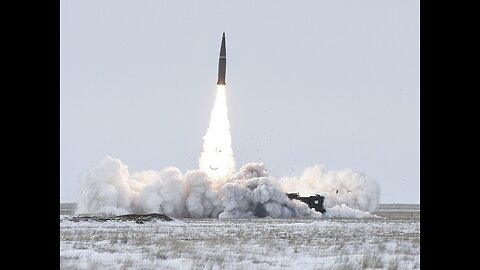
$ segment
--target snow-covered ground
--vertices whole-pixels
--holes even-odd
[[[132,221],[78,222],[69,221],[65,215],[60,215],[60,269],[250,269],[416,269],[420,269],[420,219],[385,219],[381,218],[347,219],[328,218],[312,219],[274,219],[270,218],[254,219],[185,219],[168,222],[157,221],[138,224]]]

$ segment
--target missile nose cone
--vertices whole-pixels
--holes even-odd
[[[221,37],[225,38],[225,32],[223,32],[223,36]]]

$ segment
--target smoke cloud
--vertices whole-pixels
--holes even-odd
[[[81,180],[81,192],[77,214],[93,214],[116,215],[131,213],[162,213],[173,217],[210,218],[237,218],[270,217],[278,218],[307,217],[317,218],[322,217],[321,213],[309,208],[307,204],[296,200],[291,200],[286,196],[285,192],[298,192],[307,196],[316,193],[325,196],[325,206],[328,207],[324,217],[372,217],[369,213],[363,212],[373,210],[378,202],[378,187],[374,181],[359,173],[349,170],[328,173],[321,164],[307,168],[301,177],[286,177],[275,179],[268,176],[266,168],[263,163],[248,163],[232,176],[214,180],[201,170],[191,171],[184,174],[177,168],[170,167],[160,171],[147,170],[129,175],[128,167],[119,160],[106,156],[99,164],[84,175]]]
[[[331,207],[345,203],[349,207],[365,211],[373,211],[378,206],[379,198],[379,188],[376,182],[365,175],[361,173],[348,169],[337,171],[327,171],[324,165],[316,165],[305,169],[300,177],[281,177],[278,182],[285,192],[299,192],[301,195],[304,194],[318,193],[325,197],[325,207]]]

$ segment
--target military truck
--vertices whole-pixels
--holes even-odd
[[[326,210],[324,207],[324,201],[325,197],[318,194],[313,195],[308,197],[303,197],[299,196],[299,193],[286,193],[289,199],[293,200],[293,199],[301,201],[307,204],[310,208],[314,208],[317,212],[321,212],[322,214],[326,212]]]

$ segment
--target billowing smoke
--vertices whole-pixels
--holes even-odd
[[[131,211],[135,213],[163,213],[170,216],[184,216],[185,206],[184,208],[185,201],[184,197],[186,187],[185,187],[182,173],[176,168],[170,167],[160,171],[149,170],[133,174],[129,183],[132,190],[132,202]],[[109,157],[104,158],[113,162],[120,162],[120,160],[115,160]]]
[[[349,207],[344,203],[340,204],[342,205],[336,205],[332,207],[328,208],[328,210],[324,215],[325,217],[334,218],[332,217],[351,218],[379,218],[379,216],[373,215],[367,212],[363,212],[363,211],[357,209],[353,209]]]
[[[221,187],[222,201],[225,210],[218,216],[221,218],[235,218],[258,217],[266,217],[266,216],[278,218],[301,217],[321,217],[321,214],[311,209],[304,203],[292,201],[288,198],[282,189],[271,180],[266,173],[266,170],[263,164],[253,163],[249,163],[241,168],[237,174]]]
[[[117,215],[129,213],[162,213],[174,217],[186,217],[199,218],[203,217],[226,218],[273,217],[278,218],[301,217],[319,217],[323,215],[310,208],[303,202],[288,199],[285,192],[298,191],[308,194],[318,193],[326,196],[325,203],[328,208],[325,217],[370,217],[371,215],[358,209],[365,210],[365,205],[373,206],[372,201],[378,200],[378,194],[362,191],[361,184],[376,187],[369,192],[379,192],[374,182],[355,172],[346,173],[336,172],[328,172],[334,174],[346,190],[351,190],[350,195],[336,198],[333,202],[329,201],[331,194],[317,187],[326,187],[323,178],[319,177],[318,170],[321,166],[307,168],[306,173],[299,178],[287,178],[275,179],[268,176],[265,166],[261,163],[250,163],[244,166],[231,177],[213,180],[204,172],[200,170],[187,172],[183,174],[176,168],[170,167],[160,171],[143,171],[130,175],[127,166],[123,165],[121,161],[107,156],[94,168],[83,176],[81,182],[82,189],[77,214],[96,214]],[[287,186],[296,184],[299,189],[289,190]],[[359,200],[361,196],[370,197]],[[371,203],[361,204],[365,201]],[[308,186],[313,187],[308,191]]]
[[[298,177],[281,177],[278,182],[285,192],[298,192],[305,195],[316,193],[320,194],[325,197],[325,207],[331,207],[345,203],[348,207],[365,211],[373,211],[378,206],[379,196],[379,189],[377,183],[363,174],[349,169],[338,171],[327,171],[323,165],[314,165],[316,166],[306,168],[303,172],[302,176]]]
[[[80,184],[81,194],[80,200],[77,211],[79,213],[104,213],[110,215],[116,215],[125,214],[131,212],[132,200],[137,195],[134,190],[142,189],[137,187],[142,183],[136,183],[130,180],[127,166],[123,165],[120,160],[115,160],[107,156],[101,162],[98,166],[94,168],[83,176]]]
[[[83,176],[81,181],[82,191],[77,214],[97,214],[116,215],[130,213],[147,213],[156,212],[175,217],[208,217],[231,218],[260,217],[321,217],[320,213],[308,208],[306,204],[289,200],[283,191],[269,178],[263,165],[251,163],[244,166],[232,177],[214,181],[203,171],[190,171],[184,175],[177,169],[172,167],[159,171],[145,171],[129,175],[128,168],[119,160],[106,156],[99,165]]]
[[[236,165],[231,144],[230,124],[228,118],[228,113],[225,90],[225,85],[217,85],[217,94],[213,109],[211,113],[211,117],[208,129],[204,137],[203,151],[199,159],[199,168],[206,173],[213,180],[220,180],[234,174]]]

